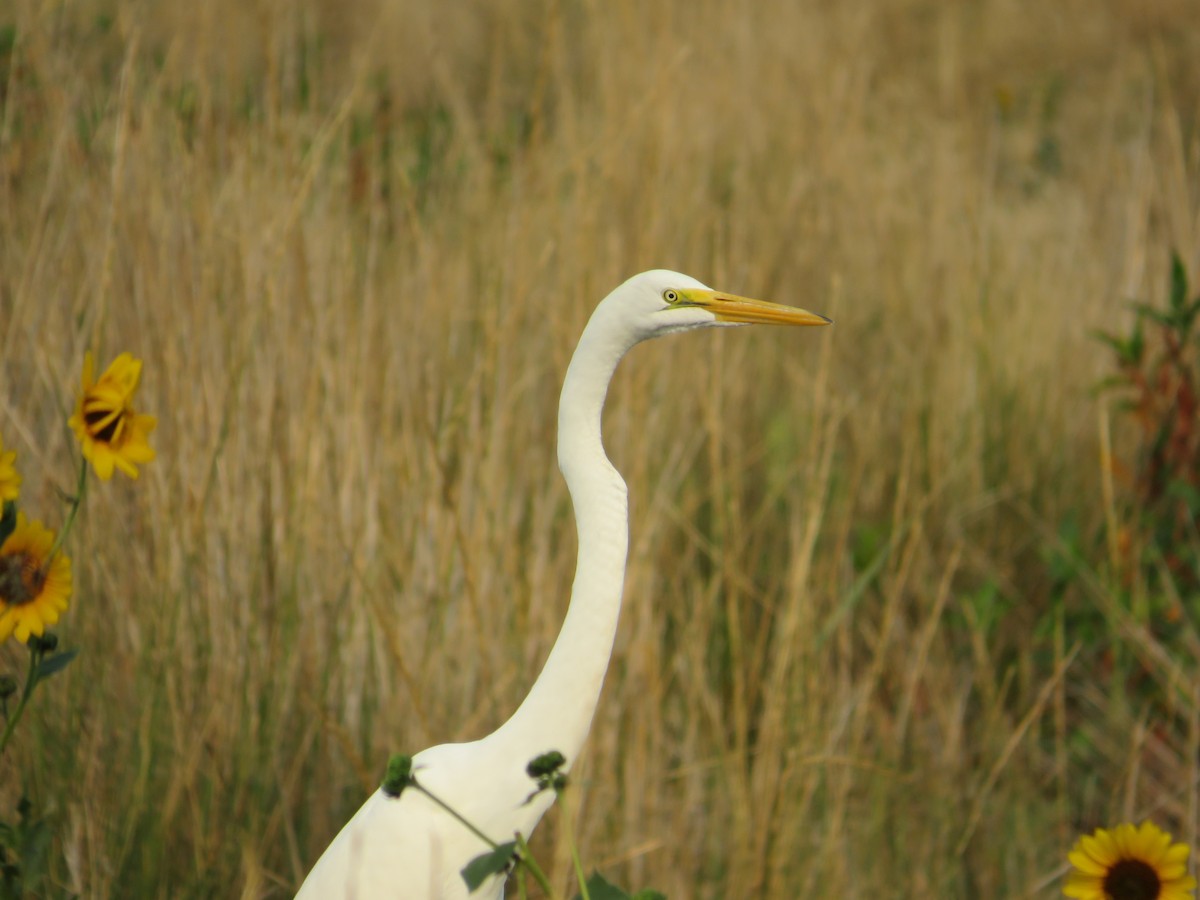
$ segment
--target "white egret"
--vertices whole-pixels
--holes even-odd
[[[606,297],[591,316],[568,367],[560,399],[558,422],[558,462],[572,498],[578,535],[578,557],[571,598],[562,629],[537,680],[514,715],[492,734],[473,742],[435,746],[414,756],[412,769],[418,781],[498,843],[512,840],[515,831],[528,837],[554,798],[549,790],[526,804],[533,786],[525,767],[534,756],[557,749],[573,764],[588,733],[610,659],[621,603],[628,542],[627,489],[602,447],[601,414],[610,380],[620,359],[639,341],[701,327],[752,324],[825,325],[827,318],[799,309],[714,291],[689,276],[658,269],[632,277]],[[378,789],[334,839],[300,889],[297,900],[448,900],[469,896],[459,871],[472,859],[490,848],[421,793],[408,789],[395,799]],[[503,879],[495,875],[471,896],[494,899],[503,896]]]

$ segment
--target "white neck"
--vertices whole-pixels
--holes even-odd
[[[569,607],[561,630],[544,667],[525,700],[495,737],[512,742],[512,750],[527,758],[556,749],[573,765],[588,734],[612,651],[619,616],[628,546],[628,512],[626,484],[605,455],[601,432],[601,412],[612,375],[623,354],[637,341],[601,307],[588,323],[570,363],[561,394],[558,427],[558,459],[574,505],[578,537],[578,559]]]

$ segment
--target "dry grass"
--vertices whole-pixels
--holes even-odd
[[[1169,247],[1200,265],[1200,44],[1186,1],[897,3],[523,2],[459,4],[298,2],[14,2],[0,8],[0,112],[0,431],[21,456],[27,508],[54,523],[71,478],[67,409],[85,347],[146,358],[142,406],[158,415],[157,458],[136,485],[121,480],[94,490],[72,542],[78,598],[60,634],[84,654],[24,723],[0,785],[4,815],[22,786],[58,816],[61,884],[87,897],[286,897],[395,752],[484,734],[507,716],[532,681],[560,625],[574,561],[568,497],[553,465],[553,409],[572,343],[595,301],[633,271],[667,265],[727,289],[824,310],[838,321],[822,334],[744,331],[679,339],[638,350],[617,375],[605,432],[632,492],[633,541],[621,633],[580,779],[583,852],[619,880],[682,898],[1050,897],[1077,829],[1146,813],[1195,842],[1198,659],[1173,656],[1108,586],[1096,383],[1109,361],[1088,330],[1122,323],[1126,299],[1162,296]],[[1064,585],[1047,562],[1068,519],[1085,535],[1086,564]],[[553,814],[538,844],[566,877]],[[12,646],[0,651],[3,670],[21,664]],[[1156,690],[1125,688],[1130,670]]]

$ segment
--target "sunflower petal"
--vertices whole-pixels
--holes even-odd
[[[1097,876],[1086,875],[1076,870],[1069,873],[1067,881],[1063,888],[1063,894],[1069,897],[1084,898],[1084,900],[1096,900],[1102,897],[1102,879]]]
[[[106,481],[111,479],[114,469],[114,455],[107,449],[101,450],[98,446],[93,453],[91,461],[97,474],[100,479]]]
[[[139,474],[138,470],[130,460],[126,454],[113,454],[112,459],[116,466],[130,478],[136,480]]]
[[[82,392],[85,393],[94,385],[94,371],[95,367],[93,355],[90,350],[85,353],[84,363],[81,380]]]
[[[1190,848],[1185,844],[1179,843],[1171,846],[1168,850],[1164,857],[1164,863],[1170,864],[1177,863],[1184,864],[1189,856]]]
[[[1111,835],[1103,830],[1097,830],[1094,836],[1085,835],[1080,838],[1079,845],[1088,856],[1097,863],[1104,867],[1110,866],[1118,859],[1120,855],[1113,843]]]
[[[1068,859],[1073,866],[1082,873],[1093,876],[1102,876],[1108,869],[1108,865],[1097,860],[1089,854],[1081,850],[1076,849],[1069,852]]]

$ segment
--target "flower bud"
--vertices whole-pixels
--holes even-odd
[[[553,775],[566,764],[565,756],[560,751],[550,751],[534,758],[527,766],[527,772],[530,778],[537,780]]]
[[[28,645],[32,651],[47,654],[53,653],[57,649],[58,643],[58,638],[53,632],[47,631],[41,636],[32,635],[29,640]]]
[[[385,778],[381,786],[383,791],[388,797],[395,798],[399,797],[405,788],[413,784],[412,769],[412,757],[401,754],[394,754],[390,757],[387,767]]]

